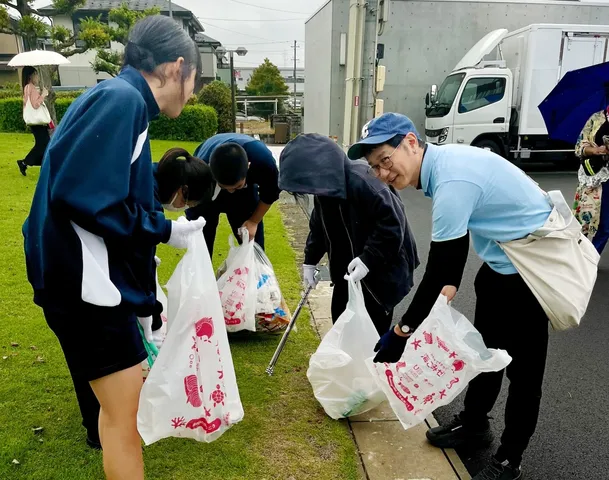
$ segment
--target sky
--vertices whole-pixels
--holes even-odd
[[[220,42],[227,48],[235,49],[242,46],[248,50],[248,54],[243,57],[235,56],[235,65],[242,67],[256,67],[267,57],[279,67],[287,66],[292,67],[294,55],[293,42],[298,40],[297,59],[297,67],[304,67],[304,41],[305,29],[304,22],[324,4],[326,0],[266,0],[173,0],[173,3],[193,11],[205,28],[205,33]],[[38,7],[52,3],[48,0],[40,0],[34,3]]]

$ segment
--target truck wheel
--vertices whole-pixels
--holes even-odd
[[[489,139],[483,139],[475,142],[472,146],[488,150],[500,156],[504,156],[503,151],[499,144],[493,140]]]

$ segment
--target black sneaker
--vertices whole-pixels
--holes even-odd
[[[86,441],[87,445],[91,448],[95,450],[102,450],[102,446],[98,438],[96,439],[92,439],[91,437],[87,436]]]
[[[491,463],[485,467],[482,471],[472,478],[472,480],[520,480],[523,478],[521,468],[516,466],[512,466],[508,461],[500,462],[494,458]]]
[[[26,176],[27,166],[23,160],[18,160],[17,162],[20,172],[23,176]]]
[[[445,426],[441,426],[432,428],[426,432],[426,437],[431,444],[439,448],[457,448],[466,445],[480,447],[488,445],[492,442],[493,438],[488,419],[486,419],[481,424],[473,425],[467,423],[462,420],[460,415],[457,415],[451,423]]]

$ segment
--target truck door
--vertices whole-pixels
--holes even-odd
[[[602,63],[606,60],[605,55],[607,38],[590,36],[575,36],[572,34],[564,34],[561,55],[561,64],[559,76],[559,81],[567,72]]]
[[[475,140],[483,134],[499,135],[507,133],[509,129],[509,123],[511,99],[511,78],[507,75],[495,75],[491,76],[474,76],[466,80],[458,98],[454,121],[455,129],[453,141],[456,143],[475,144]]]

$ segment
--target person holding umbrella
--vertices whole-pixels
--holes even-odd
[[[39,75],[36,69],[31,66],[25,66],[22,72],[23,96],[23,117],[26,124],[30,129],[35,139],[35,145],[23,160],[18,160],[17,162],[21,175],[26,176],[27,168],[33,166],[41,166],[46,149],[50,139],[49,130],[49,126],[51,119],[48,109],[44,103],[49,93],[45,88],[39,91]]]
[[[579,184],[576,191],[574,205],[574,214],[582,226],[582,231],[592,242],[600,255],[603,251],[609,239],[609,191],[604,193],[604,186],[609,178],[609,171],[607,167],[609,160],[609,152],[607,148],[609,141],[609,107],[593,114],[584,127],[578,139],[575,150],[576,155],[580,158],[581,163],[578,173]]]
[[[603,195],[603,187],[609,178],[608,160],[609,128],[608,116],[609,94],[609,61],[596,65],[567,72],[539,106],[550,138],[554,140],[562,141],[575,146],[575,154],[581,160],[578,175],[579,184],[576,192],[574,204],[574,215],[582,225],[582,233],[590,239],[598,252],[602,252],[609,238],[609,195]]]

